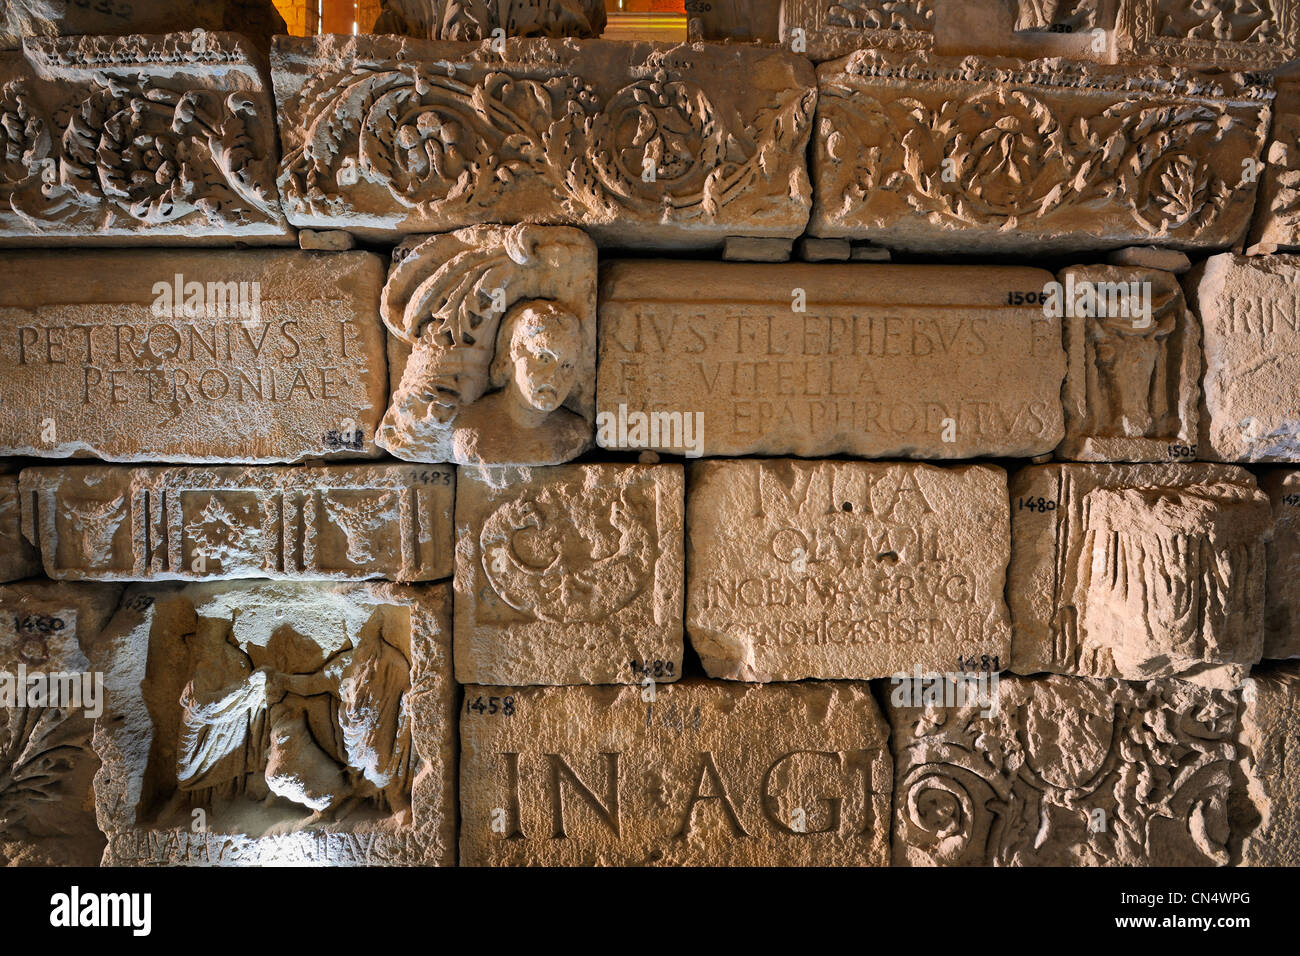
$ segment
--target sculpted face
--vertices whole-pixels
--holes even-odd
[[[511,364],[515,386],[524,403],[539,411],[550,412],[560,407],[569,395],[576,382],[576,362],[580,349],[576,318],[566,312],[530,310],[519,320],[511,342]]]

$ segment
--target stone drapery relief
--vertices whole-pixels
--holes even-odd
[[[599,37],[607,23],[604,0],[498,0],[382,0],[380,16],[371,32],[394,34],[429,40],[477,41],[492,38],[494,31],[501,30],[507,37]]]

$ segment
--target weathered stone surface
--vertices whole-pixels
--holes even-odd
[[[1099,461],[1168,461],[1180,457],[1194,457],[1198,443],[1201,363],[1200,324],[1187,308],[1179,283],[1173,275],[1148,269],[1096,266],[1068,268],[1060,277],[1065,305],[1064,327],[1069,364],[1064,393],[1066,437],[1055,453],[1059,458]]]
[[[1191,306],[1202,319],[1205,364],[1201,446],[1198,457],[1223,461],[1300,461],[1300,257],[1289,255],[1254,257],[1219,255],[1207,260],[1187,275],[1185,286]]]
[[[826,60],[865,48],[878,47],[896,51],[927,48],[932,45],[935,26],[935,0],[781,0],[780,25],[780,43],[815,60]]]
[[[791,257],[793,246],[793,239],[741,237],[729,237],[725,240],[722,252],[722,260],[727,261],[754,262],[787,262]]]
[[[1192,263],[1187,254],[1177,250],[1165,249],[1153,246],[1131,246],[1111,251],[1105,258],[1108,263],[1116,266],[1154,269],[1178,275],[1184,274],[1191,269]]]
[[[229,578],[438,580],[452,575],[452,515],[456,476],[449,466],[383,465],[362,466],[169,468],[82,467],[25,469],[21,477],[24,534],[40,545],[46,575],[65,580],[193,580]]]
[[[498,0],[381,0],[381,13],[371,33],[394,34],[428,40],[477,41],[492,38],[496,30],[509,37],[599,37],[606,24],[604,0]]]
[[[1117,0],[933,0],[935,11],[934,48],[937,53],[961,56],[973,54],[1011,55],[1025,57],[1061,57],[1107,62],[1116,61],[1113,38]]]
[[[1260,184],[1250,236],[1250,254],[1267,254],[1300,249],[1300,73],[1292,73],[1277,76],[1271,135],[1258,172]]]
[[[278,204],[275,186],[275,115],[258,63],[260,58],[246,40],[233,34],[198,32],[156,36],[40,38],[26,40],[22,52],[0,53],[0,244],[159,244],[232,245],[240,241],[289,244],[294,240]]]
[[[105,674],[110,706],[95,728],[94,747],[103,765],[94,780],[98,820],[108,839],[104,865],[451,864],[455,858],[455,690],[450,671],[450,591],[448,585],[224,583],[133,586],[98,643],[92,660]]]
[[[873,239],[898,249],[928,252],[1020,251],[1036,254],[1156,243],[1182,249],[1223,249],[1242,240],[1249,223],[1257,182],[1244,174],[1245,161],[1259,158],[1267,132],[1271,87],[1233,75],[1211,77],[1163,67],[1116,67],[1064,61],[890,54],[866,50],[818,68],[817,134],[812,156],[815,198],[809,231],[820,236]]]
[[[997,713],[975,706],[888,706],[895,762],[893,865],[898,866],[1224,865],[1230,861],[1235,837],[1230,830],[1228,807],[1236,756],[1237,696],[1174,680],[1137,683],[1048,676],[1030,679],[1009,677],[999,681]]]
[[[685,9],[692,22],[698,22],[702,39],[709,41],[759,41],[773,43],[779,40],[779,25],[782,0],[691,0],[686,0]]]
[[[479,226],[425,239],[410,239],[398,246],[381,302],[383,320],[400,345],[392,350],[392,400],[377,437],[377,443],[399,458],[416,461],[524,465],[558,464],[575,458],[593,445],[596,359],[596,248],[590,239],[578,229],[521,225],[512,227]]]
[[[1290,663],[1257,671],[1242,693],[1241,740],[1241,765],[1247,784],[1244,800],[1239,800],[1234,821],[1236,827],[1247,831],[1242,842],[1240,864],[1250,866],[1300,866],[1300,799],[1292,769],[1300,757],[1300,734],[1297,727],[1300,711],[1300,664]]]
[[[1300,472],[1287,470],[1270,470],[1259,478],[1260,487],[1269,495],[1272,506],[1272,537],[1267,546],[1267,589],[1263,659],[1300,658],[1300,574],[1295,573],[1300,564]]]
[[[1259,0],[1253,3],[1236,0],[1123,0],[1119,17],[1117,43],[1122,59],[1181,64],[1204,69],[1259,69],[1278,66],[1300,53],[1300,5],[1294,0]]]
[[[751,685],[725,684],[695,679],[655,689],[601,687],[529,688],[466,687],[461,716],[461,805],[460,862],[464,865],[588,865],[883,866],[889,863],[889,798],[892,769],[885,725],[866,683]]]
[[[977,466],[943,469],[926,465],[777,460],[692,463],[688,513],[687,632],[709,676],[751,681],[880,678],[915,669],[953,671],[968,658],[986,659],[995,671],[1010,663],[1010,625],[1003,594],[1011,546],[1006,473],[1000,468]]]
[[[308,457],[374,457],[373,438],[386,401],[387,377],[383,329],[377,317],[383,274],[382,260],[370,253],[312,254],[293,250],[185,251],[8,252],[0,255],[0,454],[46,457],[95,456],[112,461],[235,462],[293,461]]]
[[[37,574],[41,571],[41,561],[38,552],[24,536],[21,529],[21,509],[17,474],[0,474],[0,582],[16,580]]]
[[[116,608],[121,589],[115,585],[100,584],[77,587],[45,581],[0,586],[0,865],[99,865],[105,839],[96,827],[91,783],[98,763],[90,746],[93,721],[103,711],[103,682],[95,683],[87,658],[100,632]]]
[[[1054,448],[1065,432],[1059,394],[1066,367],[1059,320],[1046,318],[1037,300],[1051,274],[1029,268],[842,265],[719,265],[711,262],[619,262],[603,268],[600,301],[601,338],[597,390],[597,443],[604,448],[631,447],[717,456],[758,454],[818,457],[842,453],[871,457],[959,458],[981,456],[1031,456]],[[695,448],[660,429],[641,435],[620,423],[628,416],[680,412],[686,422],[702,424],[702,447]]]
[[[299,247],[306,251],[325,251],[334,252],[352,250],[356,245],[354,237],[348,232],[340,230],[334,230],[320,231],[305,229],[298,232]]]
[[[620,43],[596,40],[509,40],[501,56],[491,46],[379,37],[277,38],[271,61],[285,155],[279,180],[285,212],[296,226],[339,228],[382,239],[405,233],[438,232],[484,222],[582,225],[601,243],[718,246],[730,235],[793,237],[803,232],[811,199],[804,158],[817,94],[808,62],[781,52],[739,46]]]
[[[1218,687],[1237,687],[1261,656],[1263,644],[1266,560],[1265,547],[1270,521],[1268,501],[1245,469],[1211,464],[1168,465],[1054,465],[1027,467],[1011,477],[1012,553],[1007,589],[1013,624],[1012,669],[1021,675],[1048,672],[1133,680],[1174,677]]]
[[[0,49],[18,48],[23,37],[79,35],[110,35],[155,34],[194,30],[237,32],[254,40],[262,51],[268,48],[271,34],[286,32],[286,25],[271,0],[105,0],[93,3],[82,0],[7,0],[0,13]]]
[[[683,559],[683,471],[680,465],[599,464],[527,469],[460,470],[456,503],[456,570],[455,667],[458,682],[507,685],[639,683],[646,678],[673,682],[681,676],[684,574]]]

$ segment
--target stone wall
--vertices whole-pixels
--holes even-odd
[[[152,865],[1298,865],[1295,741],[1300,660],[1300,109],[1291,63],[1300,45],[1300,3],[1173,0],[689,3],[690,43],[603,41],[603,3],[394,1],[365,5],[372,33],[289,37],[270,3],[135,3],[114,17],[44,0],[18,0],[0,25],[0,669],[0,859],[9,864]]]

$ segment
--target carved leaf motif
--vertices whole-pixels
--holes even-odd
[[[90,724],[84,719],[68,716],[59,709],[15,707],[4,710],[6,720],[0,726],[0,826],[9,827],[19,825],[39,804],[57,801],[63,796],[64,780],[75,770],[75,764],[85,753],[89,742]]]

